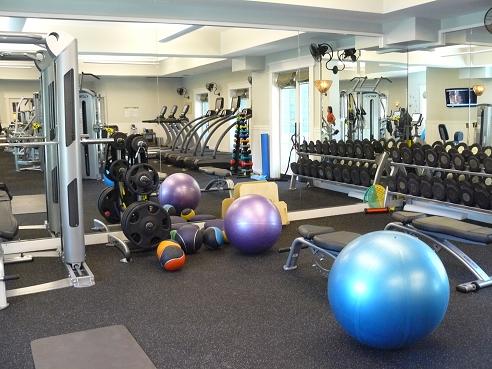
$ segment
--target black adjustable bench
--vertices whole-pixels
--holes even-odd
[[[18,222],[12,213],[11,202],[12,197],[9,192],[7,187],[2,183],[0,183],[0,241],[8,241],[12,240],[17,236],[19,228]]]
[[[388,224],[384,229],[406,233],[420,239],[437,252],[443,249],[448,252],[462,264],[475,276],[475,280],[458,285],[457,290],[465,293],[475,291],[492,285],[492,278],[471,258],[452,241],[471,245],[486,246],[492,242],[492,228],[449,218],[437,216],[428,216],[422,213],[400,211],[393,213],[394,222]],[[314,255],[326,256],[335,259],[345,246],[361,235],[352,232],[336,231],[331,227],[324,227],[308,225],[303,225],[298,228],[300,236],[293,241],[289,249],[289,254],[283,270],[292,270],[297,268],[297,259],[302,248],[309,248]]]
[[[207,183],[207,185],[201,191],[204,192],[229,191],[230,198],[233,196],[234,184],[232,178],[231,180],[232,175],[230,171],[226,169],[218,168],[209,166],[199,167],[199,171],[200,171],[206,174],[217,177]]]
[[[320,255],[329,257],[335,259],[345,246],[353,240],[361,235],[357,233],[344,231],[335,231],[335,229],[327,226],[301,225],[298,229],[300,236],[293,241],[289,250],[287,261],[283,268],[287,271],[292,270],[297,268],[297,259],[302,248],[309,248],[313,254],[318,256]]]
[[[492,278],[470,257],[452,241],[471,245],[482,246],[486,246],[492,242],[492,228],[467,222],[439,216],[427,216],[422,213],[417,213],[401,211],[393,213],[393,217],[396,221],[387,225],[384,230],[392,230],[407,233],[420,239],[438,252],[442,249],[446,251],[454,257],[470,271],[475,276],[476,280],[460,284],[456,287],[458,291],[465,293],[478,290],[492,285]]]

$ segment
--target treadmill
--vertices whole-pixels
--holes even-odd
[[[215,110],[208,110],[206,114],[193,120],[181,128],[176,137],[170,149],[164,151],[163,156],[164,160],[169,163],[174,163],[179,155],[181,155],[185,145],[188,139],[198,142],[198,137],[197,130],[201,127],[217,118],[222,110],[223,109],[224,101],[223,97],[219,97],[216,99]]]
[[[186,163],[192,161],[199,149],[211,154],[212,152],[206,145],[210,137],[210,132],[215,132],[217,128],[221,126],[234,117],[239,108],[240,102],[240,97],[235,97],[231,99],[231,108],[223,110],[216,119],[208,123],[199,137],[195,145],[196,146],[191,146],[192,138],[198,131],[200,124],[193,128],[193,135],[189,134],[188,138],[183,147],[182,154],[175,158],[173,164],[179,167],[184,167]],[[208,134],[207,139],[203,140],[206,134]]]
[[[168,117],[164,119],[159,121],[158,124],[165,130],[169,131],[170,137],[169,143],[164,146],[169,148],[176,138],[178,133],[182,126],[187,124],[188,122],[187,114],[189,110],[190,106],[187,104],[185,104],[182,109],[178,117],[176,119],[175,115],[177,111],[177,106],[174,104],[171,110],[173,112]]]
[[[153,119],[149,120],[143,120],[142,123],[158,123],[160,120],[165,119],[165,114],[167,110],[167,106],[165,105],[163,105],[157,117]],[[163,130],[165,130],[166,136],[166,140],[164,144],[165,145],[169,144],[169,142],[171,138],[170,134],[167,129],[167,127]]]
[[[244,115],[246,120],[249,120],[252,116],[252,110],[249,108],[244,108],[241,112],[230,119],[231,121],[234,117],[234,121],[230,123],[222,133],[217,140],[216,144],[213,151],[207,155],[203,149],[200,153],[200,155],[194,157],[194,160],[187,162],[187,167],[191,169],[198,169],[201,167],[206,167],[206,166],[224,169],[230,169],[230,161],[232,158],[232,152],[222,152],[218,150],[221,142],[228,135],[229,131],[237,126],[237,119],[241,114]],[[211,132],[208,139],[212,136],[214,132]]]

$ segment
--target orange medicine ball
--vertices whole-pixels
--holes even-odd
[[[184,253],[179,244],[171,240],[166,240],[159,243],[156,253],[157,257],[162,268],[168,271],[175,271],[180,269],[184,266],[186,257]]]

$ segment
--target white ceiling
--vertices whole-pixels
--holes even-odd
[[[40,2],[18,0],[4,3],[0,12],[0,31],[46,33],[54,30],[67,32],[77,38],[82,70],[124,73],[124,65],[132,66],[129,74],[142,75],[182,76],[230,66],[233,58],[260,58],[281,53],[288,55],[308,55],[308,44],[313,43],[328,42],[336,49],[354,47],[371,51],[363,54],[363,60],[401,64],[401,53],[387,54],[393,49],[428,50],[414,52],[409,59],[416,67],[425,64],[448,66],[465,65],[466,48],[458,45],[474,44],[474,56],[467,59],[478,66],[486,64],[487,56],[491,56],[492,35],[486,32],[480,23],[487,8],[492,6],[491,0],[373,0],[369,1],[351,0],[304,0],[300,6],[298,0],[206,0],[182,0],[178,2],[171,0],[121,0],[117,2],[98,0],[88,2],[68,2],[64,0],[46,0]],[[33,46],[0,44],[0,51],[16,50],[25,51],[37,49]],[[448,49],[442,46],[455,45]]]

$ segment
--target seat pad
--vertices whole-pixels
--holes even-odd
[[[432,232],[448,235],[475,242],[478,242],[487,244],[492,243],[492,228],[487,227],[449,218],[437,216],[432,216],[430,217],[420,218],[413,221],[412,225],[416,228],[423,231]]]
[[[199,170],[207,174],[222,177],[229,177],[232,175],[231,174],[230,170],[224,169],[208,166],[202,166],[204,167],[200,167]]]
[[[6,240],[11,240],[15,238],[19,230],[19,226],[16,218],[12,215],[11,203],[10,199],[9,194],[5,191],[0,190],[0,238]]]
[[[312,239],[314,236],[322,234],[334,232],[336,230],[332,227],[327,226],[307,225],[302,225],[298,227],[298,233],[303,237],[307,239]]]
[[[352,241],[359,237],[361,235],[353,232],[343,231],[336,231],[338,232],[327,233],[314,236],[313,243],[317,246],[326,250],[339,252]]]

